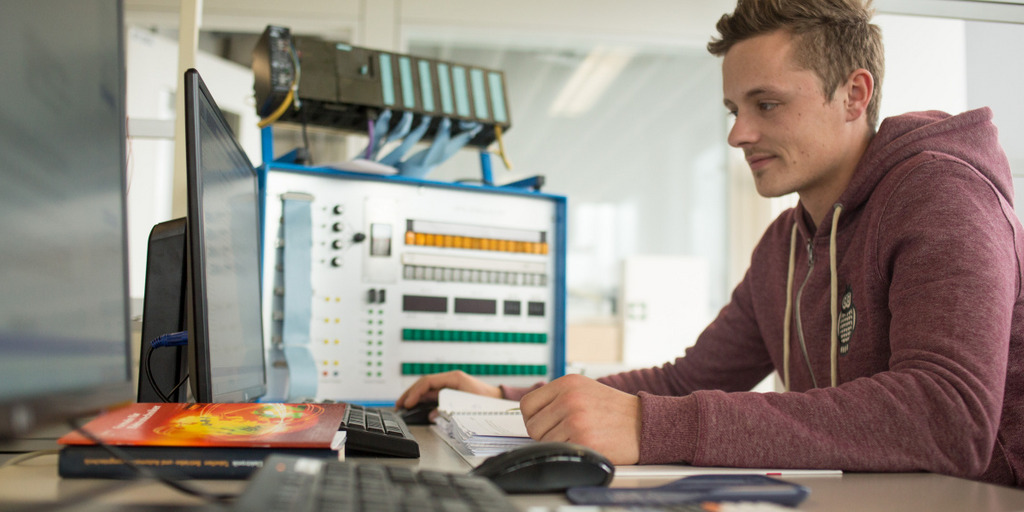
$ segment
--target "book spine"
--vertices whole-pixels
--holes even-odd
[[[283,453],[324,458],[337,456],[337,452],[325,449],[258,449],[203,447],[125,447],[119,448],[129,456],[135,465],[147,468],[159,476],[174,479],[245,479],[263,466],[264,459],[272,453]],[[58,474],[64,478],[87,478],[130,479],[142,476],[134,469],[99,446],[91,445],[75,445],[62,448],[58,457]]]

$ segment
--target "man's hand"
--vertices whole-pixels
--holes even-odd
[[[444,388],[449,388],[496,398],[503,398],[500,388],[488,384],[467,374],[460,370],[428,375],[419,379],[402,394],[396,402],[397,407],[406,409],[411,408],[420,402],[437,401],[438,391]]]
[[[533,391],[524,396],[520,402],[520,408],[525,418],[527,430],[532,438],[539,441],[567,441],[586,446],[600,452],[615,464],[636,464],[639,458],[640,416],[640,397],[619,391],[579,375],[567,375]]]

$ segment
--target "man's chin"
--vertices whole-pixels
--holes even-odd
[[[776,198],[788,195],[795,191],[778,184],[772,184],[766,183],[762,180],[755,180],[755,187],[759,196],[766,198]]]

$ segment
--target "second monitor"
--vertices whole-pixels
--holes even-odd
[[[260,293],[260,213],[257,174],[196,70],[189,70],[185,76],[185,102],[188,195],[186,308],[188,321],[189,380],[196,402],[241,402],[252,401],[264,395],[266,391]]]

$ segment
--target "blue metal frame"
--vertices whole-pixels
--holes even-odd
[[[351,172],[324,167],[310,167],[293,163],[296,150],[275,159],[273,155],[273,129],[268,126],[261,130],[263,164],[259,168],[259,187],[261,207],[261,233],[265,231],[266,189],[267,176],[271,170],[277,170],[316,175],[326,175],[358,180],[398,183],[447,189],[468,190],[489,193],[535,197],[550,199],[555,207],[555,239],[554,247],[558,256],[555,260],[555,275],[564,277],[555,283],[555,343],[553,349],[553,379],[565,375],[566,363],[566,307],[567,293],[565,276],[567,268],[567,197],[539,192],[541,180],[538,176],[503,186],[494,186],[491,171],[491,155],[483,150],[480,154],[484,185],[433,181],[394,175],[386,176]],[[358,402],[370,406],[390,406],[390,403]]]

